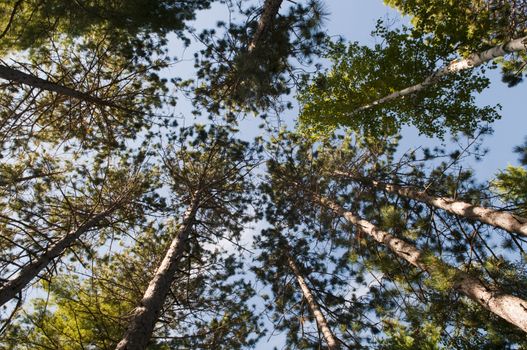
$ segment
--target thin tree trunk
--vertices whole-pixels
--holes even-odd
[[[417,268],[432,275],[436,274],[452,276],[453,288],[501,318],[527,332],[527,301],[517,297],[503,293],[498,290],[488,288],[478,279],[460,270],[445,263],[439,259],[427,257],[415,246],[393,236],[387,232],[381,230],[371,223],[347,211],[338,204],[326,198],[312,194],[313,200],[337,214],[342,216],[376,241],[384,245],[395,254]]]
[[[342,172],[335,172],[336,175],[347,177],[367,184],[375,188],[381,189],[391,193],[395,193],[405,197],[420,201],[465,218],[479,221],[507,231],[511,233],[516,233],[527,237],[527,218],[523,218],[506,212],[502,212],[474,205],[461,201],[445,197],[437,197],[429,195],[422,191],[409,187],[403,187],[355,176]]]
[[[9,67],[4,65],[0,65],[0,79],[4,79],[43,90],[54,92],[58,94],[98,105],[120,109],[130,112],[137,113],[137,111],[133,111],[119,106],[113,103],[91,95],[41,78]]]
[[[1,39],[6,35],[10,28],[12,24],[17,11],[18,11],[18,9],[21,5],[24,0],[18,0],[14,5],[9,18],[8,22],[3,31],[0,35],[0,39]]]
[[[96,215],[81,225],[81,226],[65,235],[56,242],[43,254],[34,261],[22,268],[15,278],[11,279],[1,286],[0,291],[0,307],[13,298],[19,293],[54,259],[62,255],[67,248],[68,248],[76,241],[87,231],[92,228],[118,208],[118,205],[115,205],[110,208]]]
[[[127,330],[122,339],[117,345],[116,350],[145,350],[150,339],[164,303],[171,286],[178,264],[183,254],[186,241],[193,225],[195,216],[197,209],[197,201],[196,198],[184,214],[181,226],[168,249],[154,276],[150,282],[138,306],[135,308]]]
[[[306,283],[302,274],[293,258],[288,254],[287,255],[288,264],[295,276],[301,289],[303,295],[306,300],[310,310],[315,319],[318,326],[323,335],[330,350],[337,350],[340,348],[336,338],[329,327],[328,323],[317,302],[310,289]]]
[[[259,19],[256,30],[251,41],[248,46],[248,52],[250,53],[255,50],[259,43],[263,39],[270,28],[275,18],[278,14],[281,5],[284,0],[265,0],[263,7],[263,12]]]
[[[375,101],[360,107],[351,112],[350,115],[352,115],[398,98],[418,92],[423,90],[427,87],[434,84],[439,81],[442,77],[468,69],[470,69],[481,65],[498,57],[502,57],[509,53],[527,50],[527,36],[525,36],[520,38],[512,40],[502,45],[497,46],[482,52],[472,54],[465,59],[455,60],[446,66],[436,71],[422,82],[417,84],[395,92]]]

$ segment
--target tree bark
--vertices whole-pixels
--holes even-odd
[[[270,28],[275,18],[278,14],[281,5],[284,0],[265,0],[263,7],[263,12],[259,19],[256,30],[248,46],[248,52],[250,53],[255,50],[259,43],[263,39]]]
[[[116,104],[77,90],[40,78],[9,67],[4,65],[0,65],[0,78],[43,90],[54,92],[60,95],[66,96],[94,104],[124,110],[129,112],[138,113],[116,105]]]
[[[507,231],[511,233],[516,233],[527,237],[527,218],[523,218],[506,212],[502,212],[474,205],[461,201],[445,197],[437,197],[429,195],[422,191],[409,187],[403,187],[355,176],[342,172],[335,172],[335,175],[347,177],[367,184],[375,188],[381,189],[391,193],[395,193],[405,197],[413,199],[444,210],[453,214],[469,219],[476,220]]]
[[[494,58],[501,57],[509,53],[527,50],[527,36],[525,36],[520,38],[512,40],[504,44],[496,46],[483,52],[474,53],[465,59],[455,60],[446,66],[436,71],[422,82],[417,84],[395,92],[375,101],[360,107],[351,112],[350,116],[369,109],[378,105],[386,103],[395,99],[421,91],[427,87],[434,84],[439,81],[442,77],[468,69],[474,68],[494,59]]]
[[[328,323],[310,289],[306,283],[304,278],[295,261],[290,255],[286,253],[287,255],[288,264],[295,276],[297,280],[303,295],[306,300],[310,310],[315,319],[319,329],[322,333],[330,350],[337,350],[340,348],[335,336],[329,327]]]
[[[430,264],[430,258],[426,259],[423,253],[415,246],[393,236],[387,232],[381,230],[371,223],[347,211],[338,204],[326,198],[313,194],[312,195],[313,200],[323,206],[342,216],[376,241],[384,245],[395,254],[417,268],[430,274],[447,274],[452,276],[453,288],[501,318],[527,332],[527,301],[517,297],[503,293],[498,290],[488,288],[478,279],[460,270],[445,263],[441,260],[437,258],[433,258],[433,262]]]
[[[195,215],[198,207],[196,198],[184,214],[181,226],[168,249],[154,276],[150,282],[139,304],[134,310],[128,328],[121,341],[117,345],[116,350],[145,350],[150,339],[164,303],[171,286],[178,264],[183,254],[187,239],[194,222]]]
[[[11,279],[1,286],[0,291],[0,307],[13,298],[19,293],[54,259],[58,257],[87,231],[92,228],[118,208],[118,205],[114,205],[108,209],[96,215],[81,225],[81,226],[65,235],[52,245],[46,252],[31,263],[22,268],[15,278]]]

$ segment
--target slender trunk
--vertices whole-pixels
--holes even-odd
[[[294,274],[296,278],[301,289],[303,295],[306,300],[310,310],[315,319],[319,329],[322,333],[330,350],[336,350],[340,348],[335,336],[334,335],[328,325],[328,323],[310,289],[306,283],[302,274],[293,258],[287,253],[287,258],[289,266]]]
[[[431,196],[422,191],[409,187],[403,187],[391,184],[387,184],[377,181],[355,176],[341,172],[335,172],[336,175],[343,176],[365,183],[375,188],[381,189],[391,193],[395,193],[408,198],[423,202],[464,218],[475,220],[503,229],[511,233],[516,233],[527,237],[527,218],[522,218],[506,212],[502,212],[482,207],[477,206],[450,198]]]
[[[458,269],[447,264],[435,257],[431,258],[426,256],[415,246],[393,236],[387,232],[381,230],[371,223],[361,218],[346,210],[336,203],[326,198],[313,194],[313,200],[337,214],[342,216],[376,241],[384,245],[395,254],[417,268],[432,275],[452,276],[453,288],[457,290],[469,298],[501,318],[527,332],[527,301],[517,297],[503,293],[498,290],[488,288],[478,279]]]
[[[68,233],[62,237],[56,242],[43,254],[34,261],[22,268],[15,278],[12,279],[3,284],[0,289],[0,307],[13,298],[19,293],[54,259],[62,255],[67,248],[68,248],[76,241],[87,231],[92,228],[118,208],[116,206],[112,206],[112,207],[96,215],[76,229]]]
[[[251,41],[248,46],[248,52],[250,53],[255,50],[261,40],[263,39],[270,28],[275,18],[278,14],[281,5],[284,0],[265,0],[263,7],[263,12],[259,19],[256,30]]]
[[[0,35],[0,39],[1,39],[6,35],[10,28],[13,22],[15,16],[19,8],[24,0],[18,0],[14,5],[9,18],[8,22],[3,31]]]
[[[423,90],[427,87],[434,84],[439,81],[442,77],[468,69],[470,69],[481,65],[498,57],[502,57],[509,53],[527,50],[527,36],[525,36],[520,38],[512,40],[506,43],[478,53],[474,53],[465,59],[455,60],[446,66],[436,71],[431,75],[426,78],[423,82],[392,93],[382,98],[356,109],[349,114],[352,115],[398,98],[415,93]]]
[[[0,65],[0,78],[36,88],[49,91],[54,92],[60,95],[66,96],[98,105],[121,109],[130,112],[135,112],[119,106],[113,103],[91,95],[41,78],[9,67],[4,65]]]
[[[117,345],[116,350],[145,350],[150,339],[164,303],[171,286],[178,264],[183,254],[186,241],[194,222],[194,218],[197,210],[197,200],[194,200],[184,214],[181,226],[168,249],[154,276],[150,282],[139,304],[134,310],[128,328],[121,341]]]

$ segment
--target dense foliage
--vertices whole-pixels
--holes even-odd
[[[500,118],[500,106],[489,106],[477,99],[490,83],[487,71],[501,64],[507,85],[518,85],[525,69],[525,48],[503,49],[509,41],[526,36],[526,3],[521,1],[384,1],[411,19],[407,26],[378,20],[370,46],[327,35],[325,26],[331,19],[322,0],[295,2],[276,0],[201,0],[195,1],[10,0],[0,3],[0,349],[241,349],[279,347],[290,349],[430,349],[527,349],[527,145],[517,146],[521,165],[494,170],[495,178],[487,182],[471,169],[471,159],[485,160],[484,148],[493,122]],[[418,146],[403,154],[398,147],[407,127],[436,140],[454,139],[453,145],[430,149]],[[180,62],[173,55],[175,47],[194,51],[192,76],[174,69]],[[498,53],[474,66],[450,68],[474,58],[485,49]],[[201,18],[220,9],[227,11],[227,18]],[[287,117],[298,103],[298,121]]]

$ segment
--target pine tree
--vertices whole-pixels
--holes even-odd
[[[212,127],[208,130],[203,127],[181,130],[181,134],[170,139],[180,148],[163,150],[163,159],[170,185],[174,194],[186,207],[180,223],[174,230],[172,240],[145,292],[140,302],[131,315],[128,328],[116,349],[144,349],[149,341],[168,294],[177,269],[181,267],[182,257],[190,242],[194,241],[199,249],[203,249],[204,244],[222,239],[232,240],[239,236],[244,220],[248,219],[245,212],[248,201],[247,192],[250,187],[246,177],[256,161],[247,144],[236,140],[229,135],[229,129]],[[202,228],[196,227],[201,224]]]
[[[461,200],[457,200],[452,198],[439,197],[426,194],[425,191],[409,187],[403,187],[392,184],[388,184],[367,178],[337,171],[334,175],[348,177],[353,180],[360,181],[375,188],[410,198],[436,207],[465,218],[473,220],[477,220],[512,233],[517,233],[524,236],[527,236],[527,219],[508,213],[470,204]]]
[[[2,82],[3,89],[0,98],[3,107],[0,116],[0,139],[4,148],[25,146],[22,144],[41,141],[58,143],[75,139],[85,148],[103,148],[105,144],[114,147],[134,136],[154,121],[149,118],[164,99],[159,96],[167,92],[166,83],[156,73],[167,64],[162,60],[152,63],[142,60],[134,62],[119,54],[113,48],[113,43],[104,36],[93,36],[72,40],[65,38],[59,38],[33,51],[6,69],[17,71],[17,76],[23,74],[23,78],[7,76],[11,81]]]
[[[5,195],[1,212],[3,231],[2,240],[3,252],[2,275],[3,283],[0,287],[0,299],[2,306],[15,297],[22,300],[22,292],[37,279],[53,276],[58,262],[72,252],[78,257],[81,242],[86,236],[99,235],[99,239],[103,240],[105,229],[111,227],[116,228],[126,223],[138,208],[134,206],[135,201],[140,197],[147,183],[139,169],[123,166],[119,169],[115,159],[107,158],[105,163],[96,163],[90,166],[79,162],[76,169],[67,166],[60,168],[60,175],[30,177],[22,182],[10,183],[2,189]],[[60,164],[56,162],[43,163],[49,167]]]
[[[519,161],[522,166],[513,166],[509,165],[507,168],[496,175],[496,179],[491,183],[494,190],[506,204],[512,205],[512,209],[518,214],[523,216],[527,215],[527,171],[525,167],[527,164],[527,141],[521,146],[515,147],[514,151],[520,155]]]
[[[351,225],[337,224],[352,232],[347,244],[354,264],[364,260],[364,269],[371,272],[378,284],[370,288],[370,305],[384,327],[374,327],[395,337],[395,329],[401,329],[400,322],[404,319],[416,333],[421,320],[426,319],[430,325],[427,330],[437,341],[421,344],[442,344],[447,347],[461,344],[473,348],[478,348],[478,344],[491,347],[500,344],[522,344],[522,335],[519,329],[513,330],[507,323],[489,315],[485,310],[474,307],[482,301],[475,294],[488,296],[490,304],[482,303],[483,308],[492,310],[495,305],[491,298],[510,298],[520,305],[518,309],[502,315],[504,309],[498,308],[493,310],[510,322],[515,322],[521,328],[521,320],[511,320],[521,315],[521,305],[525,296],[521,291],[526,278],[521,263],[509,261],[495,252],[492,243],[484,240],[490,233],[480,232],[477,238],[470,238],[470,224],[458,221],[435,211],[428,213],[423,207],[399,196],[392,199],[365,186],[351,186],[352,182],[346,181],[342,182],[328,176],[337,165],[346,165],[372,172],[408,163],[408,169],[414,169],[416,178],[423,179],[423,174],[418,172],[419,167],[405,160],[393,163],[389,155],[395,150],[384,142],[365,143],[360,140],[345,140],[341,147],[316,146],[304,140],[299,142],[301,146],[286,139],[275,148],[281,150],[270,168],[277,190],[283,192],[284,200],[297,203],[300,212],[304,212],[306,197],[321,205],[321,215],[343,217]],[[328,193],[351,206],[352,210],[362,213],[379,223],[374,225],[369,221],[360,218],[334,201],[316,194],[321,192]],[[457,179],[444,176],[445,168],[439,167],[434,174],[447,185],[455,185],[464,180],[469,187],[468,177]],[[495,294],[494,289],[502,289],[509,292]],[[479,334],[478,328],[486,329],[486,335]],[[395,253],[405,263],[393,258]],[[456,332],[452,335],[449,327],[454,327]],[[474,227],[474,232],[481,230],[479,225]],[[460,293],[466,295],[467,299],[459,298]],[[471,333],[475,338],[469,341]],[[421,337],[413,337],[416,342]]]
[[[187,21],[194,19],[196,11],[208,8],[213,0],[180,1],[168,0],[153,2],[142,0],[130,2],[120,0],[111,2],[99,0],[87,2],[73,2],[61,0],[47,0],[43,1],[31,0],[9,0],[3,2],[0,7],[0,18],[5,25],[1,29],[0,37],[2,42],[1,46],[3,51],[14,50],[23,50],[49,44],[47,43],[62,34],[73,38],[84,36],[101,30],[115,46],[121,52],[140,56],[151,55],[152,49],[166,43],[166,35],[174,31],[181,35]]]
[[[473,150],[449,153],[441,149],[416,151],[396,159],[399,129],[412,124],[423,134],[444,138],[447,133],[475,135],[499,117],[498,107],[477,105],[476,96],[490,84],[484,69],[501,63],[508,84],[518,84],[525,65],[525,9],[523,1],[473,0],[449,1],[391,0],[386,2],[412,17],[413,28],[390,29],[380,21],[374,33],[381,42],[373,47],[329,41],[322,27],[325,17],[323,2],[176,0],[103,1],[9,0],[0,3],[0,159],[0,305],[0,347],[11,349],[253,349],[263,336],[283,332],[288,349],[521,349],[527,347],[527,277],[525,227],[525,168],[509,166],[491,183],[480,183],[462,161]],[[250,113],[280,112],[293,104],[282,98],[298,89],[301,106],[299,132],[265,130],[264,141],[242,142],[236,119]],[[195,76],[184,82],[165,69],[176,63],[168,50],[177,39],[187,47],[193,40],[201,47],[195,54]],[[191,97],[195,114],[208,114],[210,122],[177,129],[172,115],[164,115],[177,101],[169,86]],[[226,6],[233,17],[199,33],[190,27],[198,12],[213,5]],[[320,71],[319,54],[332,62],[331,69]]]
[[[161,225],[151,222],[138,228],[142,231],[137,237],[136,244],[121,252],[110,251],[93,257],[95,264],[86,272],[65,270],[63,275],[44,285],[47,296],[33,300],[32,308],[19,316],[0,342],[5,347],[15,349],[47,349],[51,347],[65,349],[83,349],[90,346],[99,349],[114,349],[127,327],[126,316],[140,299],[157,265],[173,229],[169,223]],[[249,306],[241,301],[252,295],[251,287],[239,279],[233,279],[233,273],[240,270],[240,261],[233,253],[201,253],[201,260],[193,258],[185,262],[174,278],[173,285],[165,303],[155,334],[147,349],[161,349],[182,347],[207,348],[238,348],[244,345],[250,346],[258,338],[258,325]]]
[[[242,24],[219,22],[218,29],[205,29],[197,38],[205,47],[196,55],[195,66],[197,70],[196,80],[184,83],[193,87],[190,91],[191,97],[211,114],[217,114],[221,111],[236,112],[262,112],[273,107],[281,108],[280,97],[290,92],[295,80],[300,79],[294,71],[295,63],[311,62],[311,57],[317,55],[324,43],[325,33],[320,29],[325,14],[320,2],[316,0],[295,4],[285,10],[285,1],[266,0],[260,8],[240,6],[241,16],[251,19],[258,18]]]

